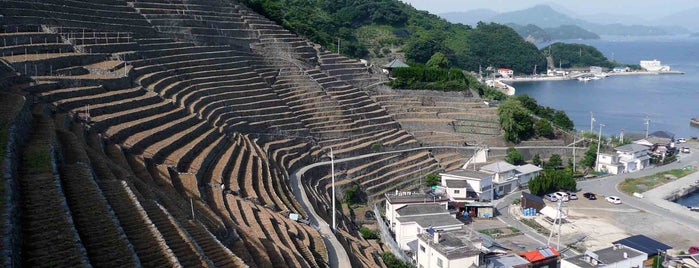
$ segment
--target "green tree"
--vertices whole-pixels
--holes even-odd
[[[550,123],[547,120],[543,119],[537,119],[534,125],[534,130],[537,136],[546,138],[551,139],[555,138],[554,132],[552,127]]]
[[[549,160],[545,165],[545,169],[557,169],[563,165],[563,164],[561,156],[557,154],[553,154],[549,159]]]
[[[533,165],[540,166],[542,163],[541,159],[539,154],[537,152],[533,158],[532,163]]]
[[[516,165],[520,165],[525,164],[524,158],[521,152],[520,152],[516,149],[512,147],[511,147],[507,149],[507,155],[505,159],[505,161],[511,164]]]
[[[533,124],[533,120],[528,111],[523,107],[519,101],[513,98],[509,98],[499,105],[498,111],[500,122],[504,132],[505,140],[510,142],[517,143],[530,138],[534,135]]]
[[[449,61],[445,55],[441,52],[437,52],[427,61],[426,66],[426,67],[431,68],[440,68],[444,69],[449,67]]]
[[[432,173],[432,174],[427,175],[425,181],[425,185],[431,187],[439,184],[441,180],[440,176]]]
[[[586,167],[593,168],[595,167],[597,154],[596,153],[597,143],[592,143],[589,148],[585,153],[583,160],[581,162],[582,165]]]
[[[404,262],[395,256],[389,251],[386,251],[381,254],[381,257],[384,263],[387,267],[392,268],[409,268],[412,266],[409,264]]]
[[[361,202],[360,192],[359,185],[354,185],[345,191],[345,200],[344,200],[348,205],[352,205]]]
[[[554,124],[566,130],[571,130],[574,128],[574,124],[572,120],[568,117],[564,111],[559,110],[554,113],[552,121]]]

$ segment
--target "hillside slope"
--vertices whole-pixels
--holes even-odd
[[[19,126],[1,134],[13,141],[5,157],[16,174],[7,178],[9,191],[2,196],[10,218],[3,226],[6,236],[17,238],[2,245],[4,264],[98,266],[107,263],[150,267],[173,266],[328,267],[328,257],[322,237],[315,228],[289,220],[288,213],[306,214],[289,189],[289,173],[306,164],[326,158],[330,147],[338,159],[380,151],[416,149],[399,155],[403,162],[396,162],[392,154],[353,161],[353,176],[338,177],[338,197],[355,184],[371,200],[381,200],[387,191],[416,189],[423,175],[455,167],[467,156],[454,153],[435,155],[419,147],[420,143],[437,137],[417,138],[403,128],[384,99],[377,100],[376,93],[383,81],[375,69],[315,45],[236,2],[192,0],[172,1],[73,0],[31,1],[2,0],[0,4],[1,23],[3,92],[28,100],[7,106],[21,108],[13,121]],[[352,218],[341,214],[339,238],[352,257],[353,267],[381,267],[381,245],[360,238]],[[491,137],[498,136],[497,126],[489,115],[481,125],[473,106],[461,103],[468,95],[439,100],[456,107],[443,117],[460,123],[455,131],[481,129]],[[329,201],[327,170],[320,170],[313,180],[303,180],[317,211],[327,212]],[[52,229],[36,228],[47,222],[54,224]],[[425,112],[441,105],[425,103]],[[65,254],[50,254],[49,246]]]

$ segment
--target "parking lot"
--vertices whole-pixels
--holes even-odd
[[[685,230],[681,228],[677,228],[677,224],[670,219],[663,219],[651,213],[631,207],[623,203],[625,197],[621,197],[622,204],[613,204],[605,200],[605,196],[597,195],[597,200],[589,200],[583,197],[583,192],[578,192],[579,199],[563,202],[563,211],[568,215],[567,222],[561,226],[561,241],[565,243],[579,240],[584,237],[583,241],[578,246],[582,248],[590,248],[594,249],[608,246],[613,242],[637,234],[643,234],[663,242],[681,250],[685,250],[699,240],[699,234]],[[538,222],[545,227],[552,226],[549,222],[539,219]],[[555,207],[557,202],[545,201],[548,206]]]

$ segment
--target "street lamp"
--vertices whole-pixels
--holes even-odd
[[[596,171],[600,172],[599,171],[599,158],[601,141],[601,137],[602,129],[605,125],[604,124],[600,124],[599,127],[598,144],[597,148],[596,161],[596,166],[595,164]]]
[[[334,157],[333,152],[331,147],[330,149],[330,154],[329,156],[331,160],[331,165],[332,193],[332,229],[334,233],[336,230],[336,205],[335,186],[334,165]]]

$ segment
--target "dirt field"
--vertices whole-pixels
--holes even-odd
[[[575,247],[581,249],[596,249],[609,246],[613,242],[634,235],[642,234],[674,247],[678,250],[685,250],[699,243],[699,233],[677,226],[672,220],[659,218],[653,214],[633,208],[624,204],[614,205],[601,198],[597,200],[582,199],[565,202],[563,210],[568,214],[568,222],[563,224],[561,228],[561,242],[567,244],[574,241],[583,240]],[[536,219],[541,225],[548,228],[552,225],[540,216]],[[547,202],[551,206],[555,206],[555,203]]]

